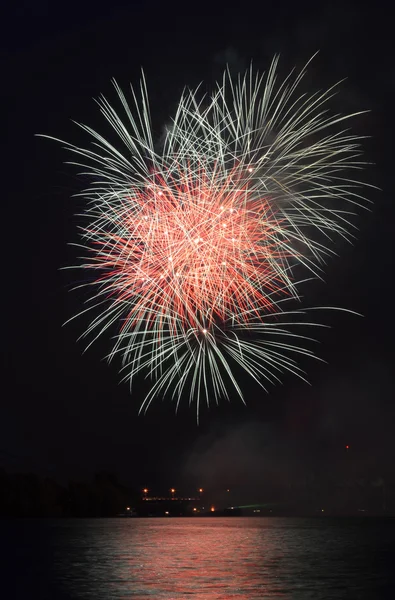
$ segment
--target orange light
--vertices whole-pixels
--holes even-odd
[[[173,488],[171,488],[170,491],[173,495],[174,494],[176,490]]]
[[[201,493],[203,492],[203,488],[199,488],[198,492],[199,490],[199,493]]]
[[[215,508],[213,505],[210,509],[211,512],[215,512]]]
[[[143,491],[144,494],[147,494],[148,493],[148,489],[146,488],[144,488]]]
[[[197,510],[196,506],[195,508],[194,506],[193,511],[196,512]]]

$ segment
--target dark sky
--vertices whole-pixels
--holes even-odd
[[[3,348],[6,370],[0,420],[0,461],[6,468],[31,470],[63,480],[70,477],[87,477],[100,468],[115,470],[126,483],[151,486],[237,484],[306,472],[313,468],[336,468],[339,449],[350,443],[357,462],[376,473],[391,470],[395,457],[394,424],[393,277],[394,272],[393,121],[395,73],[392,19],[385,3],[249,2],[236,9],[217,3],[71,2],[62,4],[50,2],[6,3],[0,16],[1,27],[2,121],[2,243]],[[363,313],[363,319],[329,312],[321,318],[332,328],[319,334],[319,354],[328,364],[305,363],[312,387],[289,378],[268,395],[253,387],[246,387],[247,406],[224,402],[203,415],[199,429],[193,413],[184,408],[176,418],[172,404],[158,401],[145,418],[136,415],[144,386],[137,385],[133,397],[119,381],[116,366],[108,367],[101,359],[107,348],[104,341],[82,356],[83,345],[75,341],[85,325],[80,321],[62,329],[62,323],[80,309],[80,296],[68,292],[74,280],[59,268],[73,262],[74,253],[66,244],[76,239],[77,200],[70,197],[83,186],[61,148],[33,135],[44,133],[83,144],[82,134],[70,119],[100,127],[101,121],[93,99],[101,93],[112,96],[111,77],[115,77],[123,87],[137,80],[142,66],[147,76],[158,133],[173,110],[183,86],[213,81],[227,61],[242,68],[252,60],[259,69],[266,68],[274,53],[281,52],[283,69],[302,64],[317,50],[321,50],[310,70],[312,86],[321,88],[347,77],[335,106],[344,112],[369,108],[373,111],[356,122],[356,132],[373,137],[366,142],[367,159],[377,164],[369,168],[365,177],[384,191],[370,193],[375,207],[358,218],[360,233],[354,247],[340,247],[341,255],[330,263],[324,283],[310,286],[306,303],[345,307]]]

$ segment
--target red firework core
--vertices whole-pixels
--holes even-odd
[[[92,267],[105,269],[101,280],[109,293],[120,301],[131,303],[127,320],[129,325],[144,318],[148,323],[181,322],[184,328],[200,329],[206,333],[214,321],[226,322],[230,319],[238,323],[244,323],[273,308],[272,295],[285,287],[281,274],[288,254],[281,244],[281,225],[267,199],[255,197],[253,190],[248,188],[251,178],[238,176],[236,170],[220,177],[215,172],[206,177],[203,172],[186,169],[178,178],[153,175],[145,190],[134,191],[112,215],[111,223],[89,232],[94,234],[97,241],[95,262]]]

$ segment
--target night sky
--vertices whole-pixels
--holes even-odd
[[[356,465],[369,477],[391,477],[395,456],[394,349],[393,302],[394,246],[393,123],[395,74],[392,20],[384,2],[272,2],[242,3],[238,9],[216,3],[109,2],[105,4],[73,1],[67,3],[35,2],[5,3],[1,17],[2,188],[2,314],[4,378],[0,422],[0,462],[6,469],[32,471],[64,481],[70,478],[90,478],[94,472],[104,468],[117,473],[126,484],[138,486],[253,485],[264,480],[270,488],[279,478],[298,477],[317,469],[336,472],[346,443],[350,445]],[[172,403],[158,400],[145,417],[136,416],[147,384],[138,379],[133,396],[119,380],[116,365],[108,366],[102,359],[108,348],[105,338],[83,355],[83,344],[76,341],[86,325],[82,319],[62,328],[62,323],[81,309],[82,294],[69,292],[81,275],[59,269],[75,262],[76,251],[66,244],[77,241],[78,212],[82,201],[72,197],[84,184],[73,167],[63,164],[69,158],[61,146],[34,136],[39,132],[83,145],[87,139],[71,119],[105,131],[105,125],[93,100],[103,93],[113,100],[112,77],[125,89],[129,82],[137,83],[142,66],[147,77],[156,133],[159,137],[185,85],[214,82],[227,61],[236,70],[253,62],[258,69],[265,70],[275,53],[281,52],[281,72],[303,65],[316,50],[321,50],[308,72],[313,89],[324,88],[347,76],[333,107],[345,112],[366,109],[373,111],[355,120],[354,132],[372,137],[366,141],[366,159],[374,164],[366,170],[365,179],[383,190],[368,192],[375,205],[358,217],[359,234],[355,246],[339,245],[339,256],[330,262],[324,282],[317,282],[305,288],[305,305],[340,306],[362,313],[361,317],[327,311],[319,317],[332,328],[318,332],[317,354],[328,363],[303,362],[312,387],[289,376],[268,395],[245,381],[246,407],[237,401],[204,411],[198,428],[195,413],[184,406],[176,417]]]

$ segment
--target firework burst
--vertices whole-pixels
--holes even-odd
[[[99,107],[119,138],[117,147],[95,131],[81,124],[94,140],[93,149],[66,146],[81,158],[76,164],[84,167],[92,182],[83,195],[88,201],[82,247],[87,251],[81,267],[95,272],[96,293],[88,310],[99,309],[85,333],[92,342],[115,325],[117,330],[109,360],[120,354],[126,380],[143,370],[154,382],[142,406],[147,408],[155,396],[171,393],[178,403],[184,395],[197,406],[227,396],[230,386],[243,396],[233,372],[236,364],[262,385],[263,380],[275,382],[286,369],[303,377],[292,354],[314,354],[303,346],[305,338],[291,330],[300,323],[296,312],[283,311],[284,302],[299,298],[294,266],[305,269],[309,277],[318,277],[327,257],[332,251],[330,240],[337,235],[349,239],[353,206],[366,204],[359,191],[360,183],[345,173],[361,169],[359,139],[343,129],[343,122],[352,116],[328,115],[326,104],[333,90],[308,96],[297,94],[304,71],[276,85],[276,59],[265,76],[255,75],[252,68],[235,82],[227,71],[211,97],[201,97],[199,90],[184,93],[160,151],[155,144],[150,119],[148,96],[143,78],[139,98],[132,89],[133,105],[129,104],[120,88],[114,84],[124,111],[124,118],[102,97]]]

